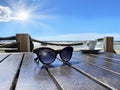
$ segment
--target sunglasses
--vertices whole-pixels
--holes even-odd
[[[67,62],[71,59],[73,51],[73,48],[71,47],[66,47],[61,50],[54,50],[50,48],[46,47],[41,47],[43,48],[38,48],[33,50],[33,52],[38,56],[33,60],[38,61],[38,59],[41,63],[49,65],[47,64],[49,64],[53,63],[55,60],[57,56],[57,54],[59,54],[61,59],[62,59],[63,62]]]

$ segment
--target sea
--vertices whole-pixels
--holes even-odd
[[[40,43],[34,42],[33,41],[34,45],[34,50],[35,48],[44,47],[49,47],[55,49],[60,49],[66,47],[64,46],[50,45],[48,44],[49,45],[44,45]],[[45,41],[45,42],[57,44],[72,44],[77,43],[81,43],[84,41]],[[115,50],[120,52],[120,41],[114,41],[114,50]],[[98,41],[95,47],[95,49],[99,49],[103,50],[104,46],[103,48],[103,41],[99,41],[99,43]],[[78,51],[82,49],[85,49],[84,45],[78,45],[74,46],[72,46],[76,52],[77,51]],[[10,41],[3,41],[5,42],[0,41],[0,45],[4,44],[8,44],[11,43],[11,39]],[[0,52],[2,50],[0,47]],[[14,40],[13,42],[15,42]]]
[[[82,43],[84,41],[44,41],[46,42],[58,44],[71,44],[78,43]],[[101,40],[99,43],[98,41],[95,47],[95,49],[103,49],[104,48],[103,43]],[[120,50],[120,41],[114,41],[114,49],[116,50]],[[77,46],[73,46],[75,50],[78,50],[86,48],[83,46],[85,45],[75,45]],[[55,48],[53,47],[57,48],[55,47],[59,48],[64,47],[66,46],[61,46],[51,45],[47,45],[45,47],[52,47]],[[40,43],[34,43],[35,48],[39,47],[43,47]]]

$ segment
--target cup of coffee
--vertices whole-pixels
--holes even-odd
[[[86,50],[94,50],[96,45],[97,41],[85,41],[83,44]]]

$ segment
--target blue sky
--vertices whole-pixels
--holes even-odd
[[[41,40],[88,40],[100,38],[106,36],[112,36],[116,37],[113,39],[118,40],[120,40],[120,0],[0,0],[0,36],[3,37],[11,36],[16,34],[17,33],[28,33],[34,38]],[[22,15],[21,16],[20,11],[23,11]]]

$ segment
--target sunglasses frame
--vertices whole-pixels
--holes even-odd
[[[62,59],[63,62],[66,62],[70,61],[70,60],[72,56],[73,51],[73,47],[67,46],[69,47],[62,48],[64,49],[55,50],[51,48],[47,47],[43,47],[37,48],[33,50],[33,54],[34,53],[38,56],[33,60],[37,61],[39,58],[39,61],[43,64],[49,65],[50,64],[54,62],[57,57],[58,53],[59,54],[61,59]],[[53,59],[50,63],[46,63],[41,60],[41,56],[39,54],[40,51],[45,49],[46,49],[47,49],[51,51],[55,52],[54,61]],[[62,55],[61,55],[64,50],[65,50],[68,49],[70,50],[71,49],[70,59],[66,61],[63,59]]]

